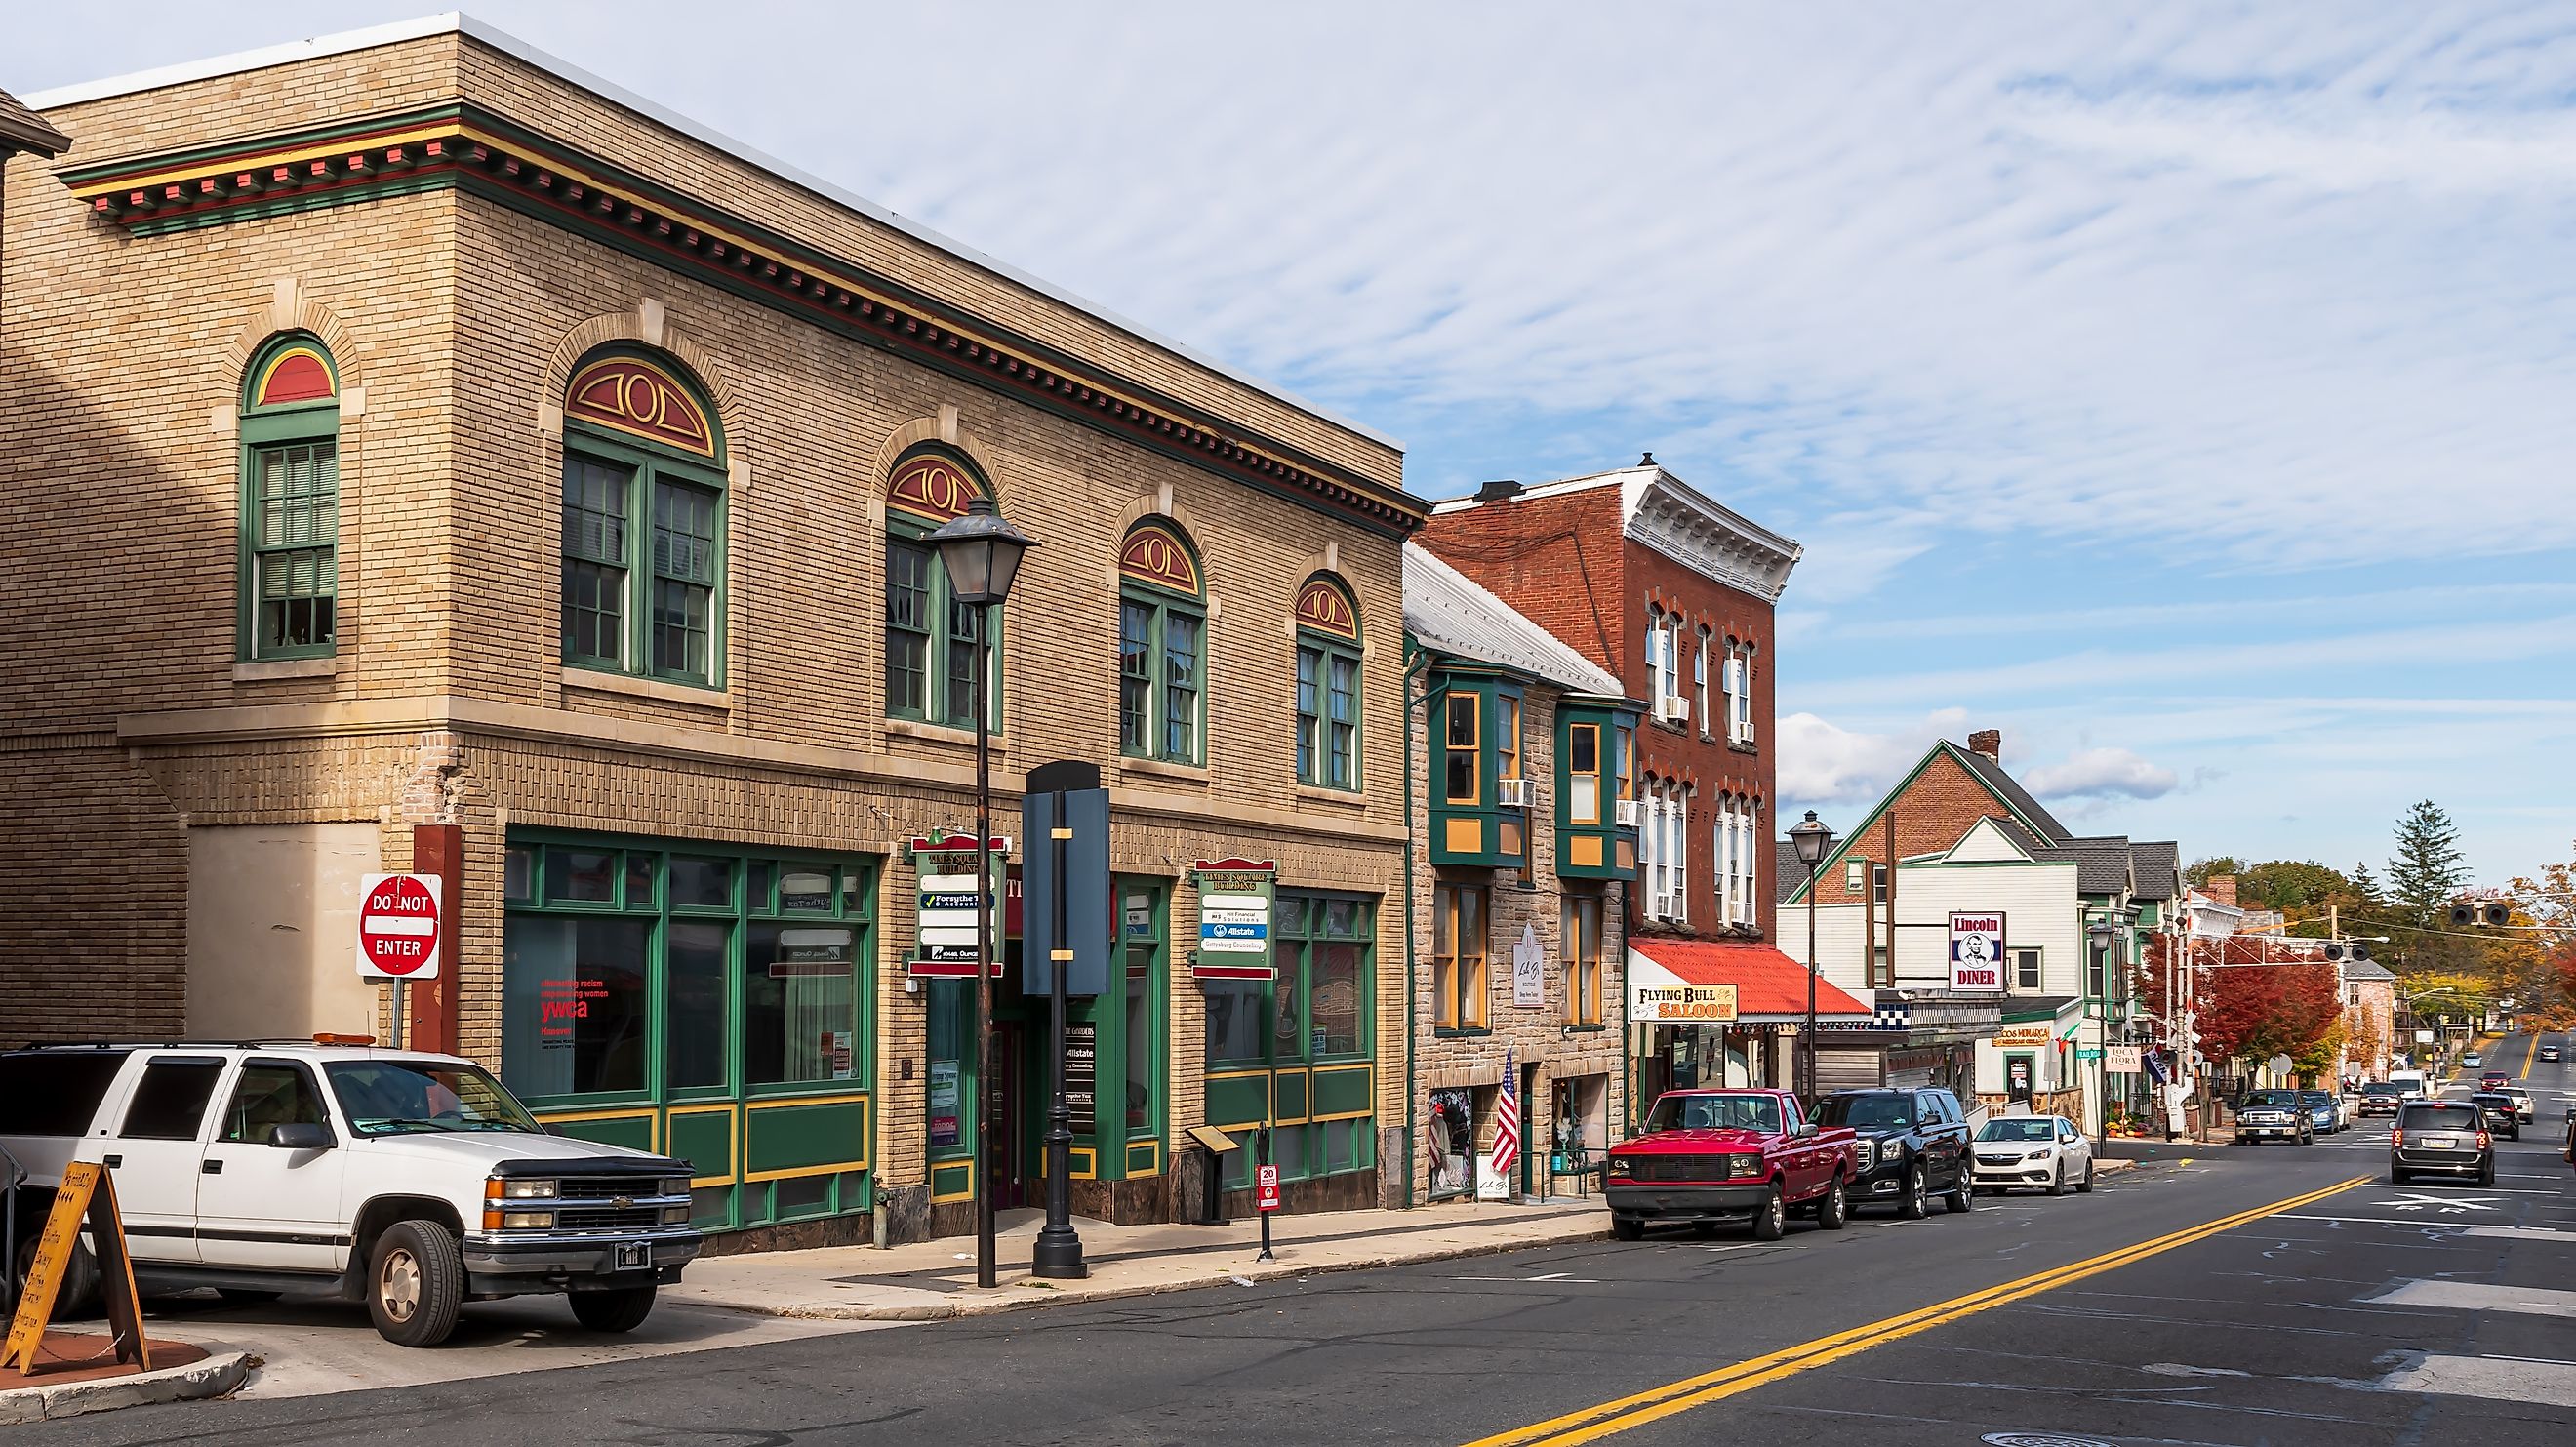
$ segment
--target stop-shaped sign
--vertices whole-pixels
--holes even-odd
[[[443,892],[442,876],[417,874],[363,875],[356,966],[364,978],[418,980],[436,978]]]

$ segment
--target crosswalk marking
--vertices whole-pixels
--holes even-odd
[[[2576,1291],[2448,1280],[2410,1280],[2380,1295],[2360,1299],[2369,1305],[2450,1308],[2484,1311],[2500,1311],[2560,1317],[2576,1317]]]
[[[2576,1408],[2576,1362],[2510,1357],[2471,1357],[2429,1354],[2416,1363],[2394,1370],[2376,1384],[2381,1390],[2476,1397],[2494,1401],[2518,1401]]]

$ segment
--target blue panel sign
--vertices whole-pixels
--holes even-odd
[[[1024,994],[1045,995],[1053,991],[1053,956],[1059,948],[1073,952],[1065,988],[1070,997],[1108,994],[1114,938],[1109,841],[1109,795],[1105,788],[1027,794],[1021,803],[1026,851],[1022,866],[1022,973]],[[1067,885],[1064,901],[1065,941],[1056,940],[1057,860],[1061,856]],[[1059,827],[1071,829],[1071,837],[1060,841],[1052,837]]]

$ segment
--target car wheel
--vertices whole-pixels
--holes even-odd
[[[1753,1219],[1752,1234],[1755,1240],[1767,1242],[1778,1241],[1785,1235],[1786,1219],[1785,1199],[1780,1184],[1775,1181],[1769,1187],[1763,1202]]]
[[[1928,1185],[1923,1168],[1919,1162],[1909,1167],[1904,1181],[1903,1196],[1900,1202],[1900,1213],[1905,1219],[1918,1220],[1926,1218],[1929,1213]]]
[[[2047,1189],[2050,1196],[2060,1197],[2067,1193],[2068,1187],[2062,1161],[2057,1166]]]
[[[2496,1179],[2496,1172],[2494,1160],[2490,1157],[2482,1164],[2477,1181],[2479,1187],[2485,1189],[2493,1189]]]
[[[2076,1188],[2079,1193],[2090,1193],[2094,1186],[2096,1170],[2096,1164],[2092,1161],[2088,1160],[2086,1172]]]
[[[1611,1232],[1613,1239],[1621,1241],[1637,1241],[1643,1237],[1644,1223],[1641,1218],[1614,1214],[1611,1223]]]
[[[1975,1206],[1975,1189],[1967,1168],[1963,1165],[1955,1179],[1952,1189],[1945,1198],[1946,1209],[1952,1213],[1965,1213],[1973,1210]]]
[[[1818,1206],[1816,1219],[1821,1230],[1836,1231],[1844,1229],[1848,1219],[1849,1209],[1846,1185],[1843,1177],[1837,1172],[1827,1193]]]
[[[2390,1172],[2390,1179],[2392,1184],[2402,1185],[2411,1183],[2411,1173],[2392,1165]]]
[[[432,1347],[444,1341],[455,1328],[464,1287],[464,1272],[457,1237],[438,1222],[413,1219],[396,1222],[379,1237],[370,1256],[368,1303],[370,1315],[381,1337],[407,1347]]]
[[[600,1332],[621,1333],[632,1331],[647,1319],[655,1303],[656,1285],[647,1284],[640,1286],[588,1291],[575,1291],[569,1294],[569,1303],[573,1314],[584,1327]]]

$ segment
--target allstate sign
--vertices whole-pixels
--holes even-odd
[[[2004,967],[2005,917],[2001,912],[1954,912],[1949,915],[1949,934],[1952,990],[1962,992],[2002,993],[2005,989]]]

